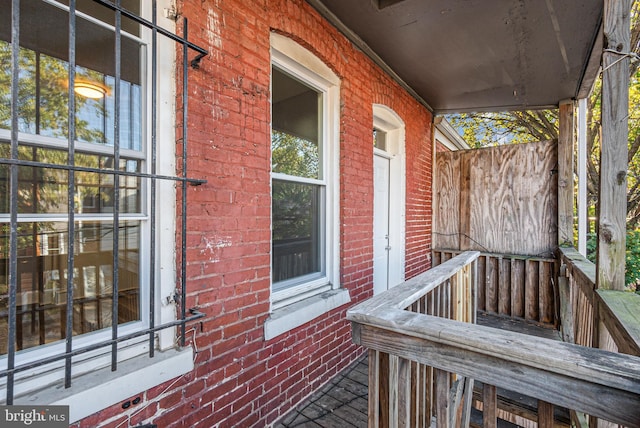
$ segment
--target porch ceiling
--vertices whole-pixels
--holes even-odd
[[[535,109],[557,105],[559,101],[585,95],[597,75],[600,59],[603,0],[374,0],[306,0],[377,62],[393,71],[411,90],[437,113],[489,110]]]

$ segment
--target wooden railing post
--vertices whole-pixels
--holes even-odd
[[[562,246],[573,246],[574,186],[573,162],[574,144],[574,107],[572,99],[560,103],[559,108],[559,128],[558,151],[558,245]]]
[[[625,290],[625,261],[628,149],[628,102],[629,80],[630,18],[631,0],[604,0],[603,30],[605,43],[602,59],[603,66],[602,89],[602,128],[599,191],[599,219],[597,257],[597,288],[602,289]]]

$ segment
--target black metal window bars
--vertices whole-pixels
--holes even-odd
[[[119,170],[120,146],[118,132],[114,132],[113,156],[115,168],[109,170],[78,165],[74,162],[76,137],[75,98],[74,92],[76,56],[76,0],[68,0],[69,19],[68,36],[69,43],[68,58],[68,140],[67,163],[63,164],[20,159],[18,126],[19,116],[18,106],[20,65],[19,61],[20,43],[20,0],[11,0],[11,109],[10,158],[0,157],[0,165],[8,165],[10,191],[8,291],[8,307],[6,368],[0,371],[0,377],[6,377],[6,404],[14,404],[14,383],[16,373],[58,361],[65,360],[64,384],[67,389],[71,384],[72,358],[90,351],[111,346],[111,369],[115,371],[117,367],[118,343],[137,337],[148,335],[149,357],[154,357],[155,333],[166,328],[179,327],[181,347],[185,345],[185,324],[205,315],[191,308],[187,317],[186,298],[186,271],[187,185],[199,185],[206,181],[187,177],[187,103],[189,66],[197,68],[200,60],[209,52],[188,41],[187,19],[183,18],[183,33],[180,37],[157,25],[157,0],[152,0],[152,22],[122,7],[120,0],[92,0],[96,3],[112,11],[115,18],[114,50],[115,72],[114,98],[116,107],[120,104],[121,54],[121,34],[123,17],[151,30],[151,105],[146,116],[151,122],[149,172]],[[93,173],[113,176],[115,201],[119,198],[119,178],[128,176],[149,181],[150,203],[149,214],[150,232],[149,259],[148,328],[125,335],[118,335],[118,264],[119,240],[118,233],[113,233],[113,293],[111,315],[111,339],[73,350],[74,260],[76,252],[74,227],[76,221],[74,207],[75,173]],[[18,277],[18,183],[20,167],[61,170],[68,174],[68,225],[66,297],[65,353],[16,366],[16,325]],[[156,313],[155,309],[156,231],[156,188],[158,180],[168,180],[181,184],[181,244],[179,320],[155,326]],[[157,150],[157,39],[159,35],[169,38],[182,47],[182,104],[178,105],[182,112],[182,158],[181,173],[174,176],[156,174]],[[119,203],[113,205],[113,230],[118,230],[120,218]],[[120,118],[119,108],[114,109],[114,129],[118,129]]]

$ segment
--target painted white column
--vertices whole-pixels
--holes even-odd
[[[587,171],[587,98],[581,98],[578,101],[578,156],[577,164],[578,182],[578,199],[577,203],[578,221],[578,250],[582,255],[586,257],[587,253],[588,211],[587,198],[587,181],[588,183]]]

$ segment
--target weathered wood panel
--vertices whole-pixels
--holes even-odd
[[[460,236],[459,232],[460,224],[460,216],[461,206],[460,202],[461,192],[461,156],[463,152],[449,152],[447,156],[436,156],[436,168],[437,184],[433,188],[434,207],[433,218],[434,230],[438,231],[437,239],[441,248],[460,248]]]
[[[433,247],[461,250],[471,249],[485,252],[524,255],[552,254],[557,244],[557,176],[555,172],[557,161],[557,145],[555,141],[503,146],[465,151],[436,153],[436,173],[434,187],[434,220]]]

